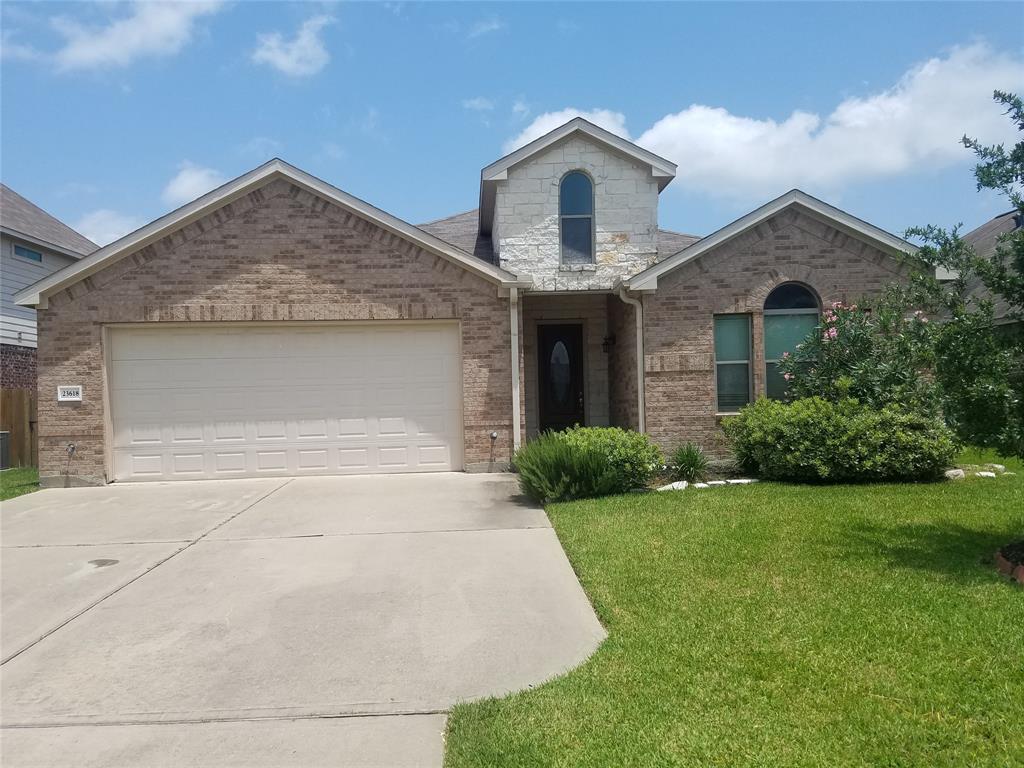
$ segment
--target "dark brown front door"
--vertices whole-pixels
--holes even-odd
[[[582,326],[578,324],[564,325],[538,325],[539,425],[541,431],[560,430],[579,424],[584,426],[584,400],[582,346]]]

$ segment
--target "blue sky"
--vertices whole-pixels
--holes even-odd
[[[110,240],[276,155],[415,224],[476,207],[479,170],[513,147],[578,112],[681,164],[678,177],[662,195],[661,226],[704,235],[795,185],[893,232],[921,223],[977,225],[1008,206],[993,196],[974,192],[971,155],[956,143],[965,131],[988,141],[1014,140],[1007,121],[989,99],[994,88],[1024,91],[1024,3],[797,4],[283,3],[2,3],[2,181],[94,239]]]

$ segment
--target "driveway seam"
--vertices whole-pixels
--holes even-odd
[[[64,543],[9,545],[3,545],[0,549],[54,548],[67,547],[106,547],[140,545],[151,544],[158,544],[189,543],[190,539],[173,539],[171,540],[152,540],[130,541],[111,541],[91,543]]]
[[[144,570],[136,576],[102,596],[41,635],[36,639],[8,656],[0,660],[0,667],[11,661],[84,614],[170,560],[193,546],[207,536],[290,483],[295,478],[289,478],[280,485],[273,488],[252,502],[212,527],[199,536]]]
[[[526,526],[480,528],[463,528],[433,529],[417,531],[379,531],[336,533],[324,533],[229,538],[213,538],[208,540],[212,542],[234,542],[283,540],[313,538],[358,537],[404,535],[423,535],[441,533],[479,533],[503,531],[553,530],[551,525],[531,525]]]
[[[51,722],[6,724],[0,725],[0,730],[55,728],[141,726],[164,725],[194,725],[235,722],[266,722],[308,720],[421,717],[442,715],[446,716],[450,714],[450,709],[429,708],[431,709],[398,711],[394,712],[362,712],[325,714],[249,716],[167,719],[150,721],[142,720],[122,720],[73,722]]]

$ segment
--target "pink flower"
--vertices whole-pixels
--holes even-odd
[[[822,337],[823,341],[827,341],[831,339],[835,339],[838,335],[838,331],[835,327],[831,327],[826,330]]]
[[[843,303],[840,301],[833,301],[831,305],[833,309],[837,309],[842,307]]]
[[[788,381],[792,378],[791,375],[792,374],[786,373],[783,375],[784,380]]]
[[[785,359],[789,357],[790,356],[790,352],[787,351],[782,354],[782,358]]]

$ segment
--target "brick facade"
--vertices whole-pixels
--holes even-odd
[[[607,299],[608,329],[614,341],[609,358],[609,391],[610,421],[612,425],[632,429],[639,429],[639,417],[636,360],[637,352],[636,341],[635,308],[624,302],[616,295],[608,295]]]
[[[37,385],[37,352],[35,348],[15,345],[1,344],[0,349],[0,388],[9,389],[35,389]]]
[[[511,377],[508,298],[500,298],[497,286],[380,228],[285,180],[277,180],[223,207],[50,297],[48,308],[39,311],[39,381],[42,392],[54,391],[59,383],[83,384],[85,397],[81,404],[59,403],[49,396],[39,399],[41,475],[54,476],[64,472],[69,441],[78,446],[68,473],[86,481],[101,482],[105,479],[105,434],[103,326],[111,323],[389,320],[394,319],[459,319],[462,339],[465,458],[467,467],[508,459],[511,449]],[[493,447],[489,435],[494,430],[499,436]]]
[[[770,291],[780,284],[794,280],[812,287],[824,305],[836,300],[852,300],[881,291],[890,282],[905,279],[906,267],[867,244],[841,233],[822,221],[790,208],[726,243],[660,278],[656,293],[644,296],[646,425],[649,435],[667,451],[684,441],[693,441],[713,455],[723,456],[726,451],[715,402],[714,371],[713,315],[720,313],[749,313],[752,319],[754,352],[752,366],[754,396],[764,395],[763,304]]]

